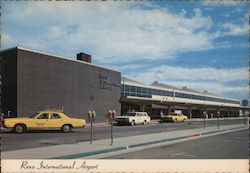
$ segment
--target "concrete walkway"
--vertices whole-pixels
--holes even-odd
[[[217,126],[212,127],[192,129],[174,131],[148,134],[133,136],[124,137],[118,138],[114,138],[114,142],[111,146],[111,139],[106,139],[93,141],[93,145],[88,142],[83,142],[72,144],[55,145],[51,146],[10,151],[1,152],[1,158],[4,159],[68,159],[91,158],[101,158],[108,155],[114,155],[118,153],[133,151],[151,147],[170,144],[192,139],[225,133],[249,128],[249,126],[240,124],[228,125],[221,126],[217,130]]]

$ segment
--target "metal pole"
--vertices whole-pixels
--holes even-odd
[[[111,119],[111,145],[113,145],[113,119]]]
[[[218,130],[219,128],[219,115],[218,115],[217,128]]]
[[[205,115],[206,117],[205,113],[203,113],[204,121],[203,120],[204,124],[203,122],[204,128],[204,130],[206,126],[205,125]]]
[[[90,119],[91,123],[91,139],[90,144],[94,143],[93,142],[93,117],[91,115]]]

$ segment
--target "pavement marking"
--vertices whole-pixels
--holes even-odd
[[[39,140],[38,143],[41,144],[50,144],[57,145],[59,144],[55,141],[57,140],[49,140],[43,139],[45,140]]]
[[[171,157],[182,156],[193,157],[197,157],[195,155],[187,154],[187,152],[180,152],[182,153],[176,153],[178,154],[171,153],[173,154],[169,156]]]
[[[202,135],[198,132],[194,133],[191,134],[187,136],[190,138],[191,137],[195,137],[200,136]]]

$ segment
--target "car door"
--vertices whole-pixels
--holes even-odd
[[[144,118],[143,113],[139,112],[141,113],[138,113],[139,117],[138,115],[138,123],[141,124],[144,122]]]
[[[48,121],[48,124],[49,128],[54,129],[60,129],[62,127],[63,123],[63,119],[61,115],[57,113],[52,113],[51,112],[50,117]]]
[[[138,112],[135,114],[135,123],[138,124],[139,124],[140,120],[140,116]]]
[[[49,113],[42,113],[40,114],[35,118],[31,124],[30,128],[39,129],[44,129],[48,128]]]

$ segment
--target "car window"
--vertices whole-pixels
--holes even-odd
[[[136,116],[136,113],[127,113],[127,116]]]
[[[48,119],[49,115],[48,117],[48,113],[44,113],[40,115],[36,118],[39,119]]]
[[[60,115],[56,114],[51,114],[51,119],[60,119],[61,118]]]
[[[37,113],[36,113],[29,117],[32,118],[36,118],[39,113],[38,111]]]

